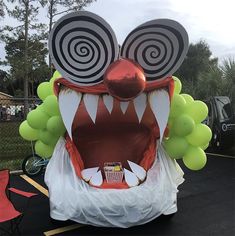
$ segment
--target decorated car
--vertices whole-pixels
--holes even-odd
[[[180,80],[173,75],[183,61],[188,49],[188,35],[183,26],[177,22],[169,19],[158,19],[147,22],[133,29],[120,47],[110,25],[103,19],[95,14],[84,10],[66,15],[56,22],[50,34],[49,43],[50,56],[56,71],[50,81],[41,83],[38,87],[37,93],[44,103],[28,114],[27,120],[22,123],[19,129],[21,136],[27,140],[35,140],[35,152],[41,156],[51,158],[46,170],[45,179],[49,192],[51,218],[58,220],[72,220],[80,223],[108,227],[128,227],[146,223],[163,214],[174,214],[177,210],[177,187],[184,181],[182,170],[175,160],[182,158],[184,163],[189,169],[196,170],[203,168],[206,163],[205,149],[211,138],[211,130],[201,122],[207,117],[208,109],[204,102],[194,100],[189,94],[180,94],[182,86]]]

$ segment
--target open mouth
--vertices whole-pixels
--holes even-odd
[[[68,133],[67,142],[67,149],[73,150],[70,155],[77,174],[86,182],[93,186],[101,188],[128,188],[137,186],[144,182],[148,175],[148,171],[152,166],[155,160],[157,139],[162,140],[167,123],[170,107],[170,95],[168,86],[145,91],[133,100],[123,102],[114,98],[103,91],[95,94],[87,93],[78,89],[74,90],[66,84],[66,86],[61,85],[59,93],[59,104],[62,117]],[[107,162],[109,165],[107,173]]]

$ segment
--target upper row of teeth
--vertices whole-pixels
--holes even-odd
[[[84,104],[89,115],[93,122],[95,123],[97,114],[98,104],[100,96],[99,95],[87,94],[88,93],[83,94],[70,89],[65,89],[60,91],[59,96],[59,106],[63,121],[70,137],[72,138],[72,125],[78,106],[83,99]],[[166,127],[169,114],[170,110],[170,100],[169,95],[167,91],[163,89],[159,89],[148,93],[141,93],[140,95],[133,99],[134,106],[139,122],[141,122],[144,113],[148,102],[155,117],[159,127],[160,133],[160,141],[161,141]],[[103,102],[110,114],[113,109],[114,99],[111,95],[102,95]],[[129,105],[129,101],[125,102],[120,101],[120,107],[124,115]]]
[[[138,185],[145,180],[147,174],[144,168],[131,161],[127,161],[132,171],[130,171],[124,168],[124,177],[126,182],[129,187],[134,187]],[[98,166],[93,168],[88,168],[81,171],[82,178],[87,182],[94,186],[101,186],[103,183],[103,177],[101,171]]]

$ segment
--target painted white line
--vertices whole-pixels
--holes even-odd
[[[54,235],[65,232],[73,230],[84,226],[85,225],[77,224],[78,223],[64,227],[59,228],[44,232],[44,235],[48,236],[53,235]],[[25,175],[20,175],[21,179],[22,178],[33,186],[46,196],[49,197],[49,195],[48,190],[29,177]]]
[[[32,185],[42,193],[48,197],[49,195],[48,190],[39,184],[35,181],[29,177],[25,175],[20,175],[20,177],[24,179],[26,181]]]
[[[231,158],[235,158],[235,156],[225,155],[214,153],[206,153],[207,155],[214,156],[222,157]]]
[[[49,236],[55,235],[58,234],[69,231],[82,227],[84,226],[79,224],[78,224],[74,224],[69,226],[59,228],[52,230],[44,232],[44,235]]]

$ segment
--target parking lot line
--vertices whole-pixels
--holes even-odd
[[[72,225],[71,225],[59,228],[44,232],[44,235],[48,236],[53,235],[54,235],[65,232],[73,230],[84,226],[85,225],[78,224],[74,224]],[[29,177],[26,175],[20,175],[21,179],[22,178],[33,186],[46,196],[49,197],[49,193],[48,190]]]
[[[212,156],[224,157],[229,158],[235,158],[235,156],[225,155],[214,153],[205,153]]]
[[[77,224],[73,224],[75,225],[71,225],[69,226],[63,227],[48,231],[44,232],[44,235],[49,236],[54,235],[65,232],[70,231],[81,227],[84,225]]]
[[[42,193],[48,197],[49,197],[49,194],[47,189],[42,186],[32,179],[26,175],[20,175],[20,177],[27,181],[29,183],[37,189]]]

